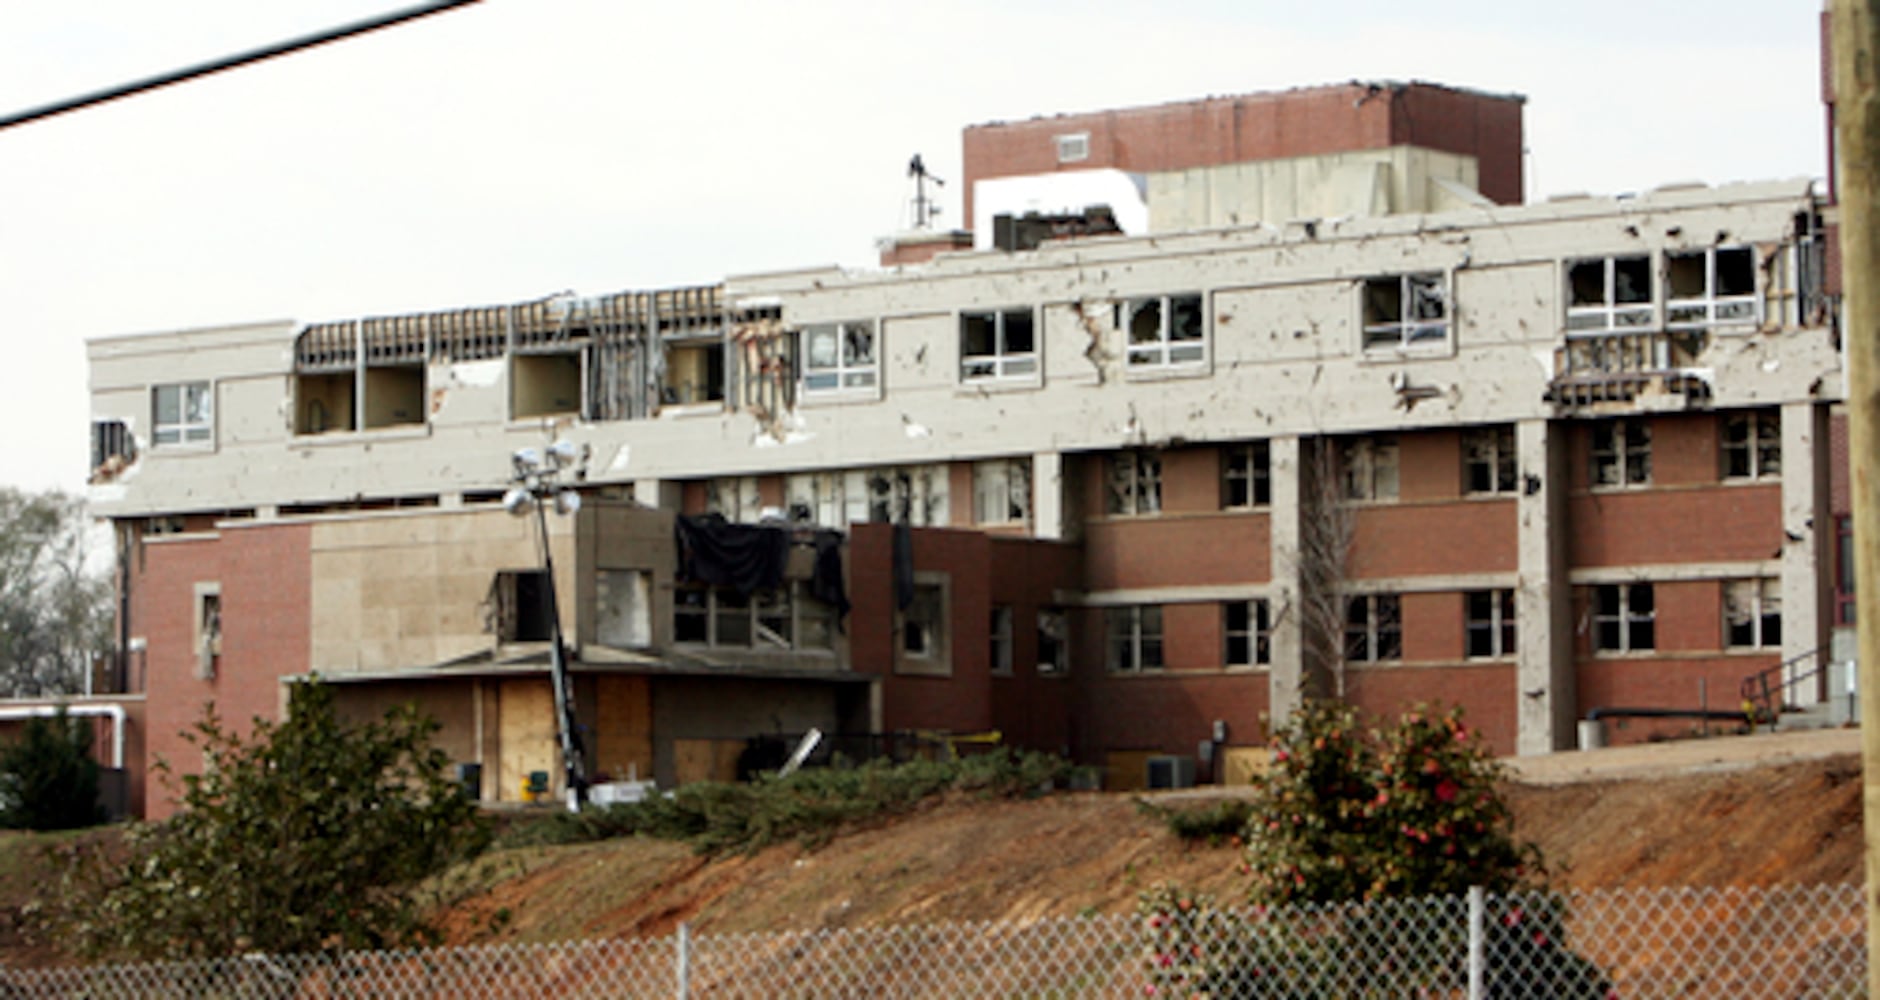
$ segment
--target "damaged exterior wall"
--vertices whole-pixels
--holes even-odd
[[[510,452],[557,434],[589,448],[585,488],[678,509],[686,483],[737,478],[739,507],[781,504],[789,477],[898,468],[949,469],[945,524],[973,525],[972,462],[1013,459],[1031,466],[1033,537],[1075,541],[1088,561],[1054,599],[1071,622],[1070,677],[1038,681],[1062,692],[1073,723],[1044,736],[1096,762],[1113,753],[1191,752],[1221,705],[1235,745],[1258,743],[1261,711],[1284,712],[1299,695],[1298,555],[1303,443],[1391,434],[1401,457],[1393,495],[1359,500],[1350,592],[1402,598],[1401,660],[1355,667],[1355,701],[1378,712],[1428,697],[1464,700],[1499,749],[1538,753],[1570,742],[1573,718],[1596,704],[1694,698],[1695,678],[1709,678],[1713,702],[1749,671],[1813,649],[1824,618],[1825,542],[1822,412],[1844,392],[1831,318],[1779,280],[1815,207],[1804,182],[1447,212],[1048,245],[1034,252],[946,255],[924,267],[877,274],[814,270],[737,277],[706,295],[718,317],[658,343],[662,351],[720,349],[726,399],[667,403],[664,361],[620,382],[626,395],[595,407],[592,306],[500,307],[535,318],[475,351],[442,350],[435,318],[422,370],[427,412],[417,424],[297,434],[296,390],[321,372],[295,363],[296,326],[280,324],[93,341],[93,417],[132,428],[137,457],[92,492],[99,513],[123,520],[205,511],[253,510],[266,525],[287,509],[418,497],[446,508],[485,503],[508,482]],[[1658,290],[1674,255],[1736,247],[1756,253],[1756,322],[1701,332],[1677,355],[1649,348],[1569,352],[1570,269],[1578,261],[1645,255]],[[1589,601],[1628,580],[1655,584],[1665,651],[1709,649],[1701,660],[1594,651]],[[1034,364],[994,378],[969,377],[962,361],[962,312],[1032,311]],[[1725,580],[1780,577],[1786,624],[1778,649],[1724,650],[1718,637]],[[1775,407],[1784,451],[1780,477],[1726,482],[1717,461],[1719,415]],[[1649,488],[1611,489],[1590,479],[1591,431],[1624,417],[1645,422],[1657,436]],[[198,380],[214,387],[213,439],[197,446],[151,444],[152,388]],[[1469,494],[1463,428],[1510,427],[1520,473],[1514,493]],[[566,376],[518,362],[561,350],[583,359],[581,411],[517,416],[520,382]],[[1133,673],[1108,668],[1111,609],[1164,608],[1159,664]],[[1462,648],[1467,594],[1512,590],[1518,647],[1481,660]],[[1248,510],[1223,509],[1223,448],[1251,440],[1269,443],[1268,502]],[[1260,601],[1272,619],[1268,663],[1224,665],[1223,605]],[[1117,454],[1158,456],[1155,507],[1115,513],[1105,495]],[[1655,290],[1648,330],[1575,331],[1574,338],[1666,338],[1667,296]],[[908,684],[887,670],[886,720],[922,718]],[[1422,314],[1381,315],[1395,300],[1366,290],[1433,289]],[[846,331],[836,354],[806,357],[804,333],[832,323]],[[1692,535],[1692,509],[1737,526],[1726,545]],[[984,618],[956,617],[964,645],[983,645]],[[1199,301],[1194,331],[1166,320]],[[803,374],[813,363],[835,380],[812,389]],[[964,707],[949,724],[1000,721]],[[380,651],[410,667],[419,648]],[[881,671],[857,649],[850,670]],[[492,513],[492,539],[517,531]]]

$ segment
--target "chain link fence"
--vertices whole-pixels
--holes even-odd
[[[1178,997],[1396,1000],[1643,1000],[1675,997],[1837,1000],[1866,996],[1865,917],[1859,885],[1754,889],[1655,889],[1469,896],[1355,905],[1219,910],[1177,902],[1153,914],[720,935],[679,933],[671,937],[311,956],[246,956],[228,960],[0,971],[0,996],[11,998],[455,998],[592,997],[661,998],[1022,998]]]

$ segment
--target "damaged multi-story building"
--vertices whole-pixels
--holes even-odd
[[[901,734],[995,734],[1004,744],[1066,753],[1126,788],[1157,767],[1224,780],[1252,764],[1269,724],[1317,687],[1384,714],[1424,701],[1457,702],[1496,751],[1538,754],[1572,745],[1578,719],[1610,706],[1735,708],[1746,676],[1812,677],[1843,610],[1831,412],[1844,393],[1820,197],[1806,180],[1521,203],[1521,99],[1423,84],[1350,84],[968,128],[964,141],[975,231],[901,233],[875,270],[811,269],[731,276],[712,284],[311,322],[238,325],[91,341],[95,509],[117,527],[122,651],[112,683],[132,701],[133,768],[162,756],[188,768],[182,733],[210,701],[227,719],[278,713],[284,685],[319,675],[352,713],[413,699],[444,724],[438,738],[489,800],[515,800],[541,772],[560,782],[543,592],[558,593],[579,726],[596,776],[677,782],[735,775],[757,739],[820,730],[857,754]],[[518,449],[568,441],[579,512],[547,519],[548,553],[504,504]],[[767,557],[733,583],[702,583],[678,528],[763,547]],[[1633,721],[1608,738],[1642,739],[1688,722]],[[1823,696],[1816,677],[1784,692],[1791,701]]]

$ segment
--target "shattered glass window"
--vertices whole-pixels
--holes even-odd
[[[1034,314],[1031,308],[962,313],[960,319],[962,378],[967,381],[1006,379],[1036,376],[1038,369]]]
[[[1466,655],[1472,658],[1510,657],[1516,655],[1515,608],[1513,589],[1499,589],[1465,592],[1465,623]]]
[[[1449,333],[1449,307],[1446,279],[1439,271],[1369,279],[1363,284],[1363,347],[1367,350],[1403,350],[1441,347],[1447,344]]]
[[[1759,305],[1756,286],[1756,256],[1753,248],[1737,246],[1675,252],[1666,255],[1667,304],[1666,327],[1672,330],[1753,330],[1759,319]]]
[[[1567,327],[1569,331],[1607,332],[1651,327],[1653,315],[1650,257],[1642,254],[1573,261],[1568,266],[1568,294]]]
[[[1496,427],[1474,428],[1464,432],[1466,491],[1472,494],[1498,494],[1513,493],[1516,489],[1517,472],[1515,452],[1515,435],[1513,426],[1504,425]]]
[[[1776,578],[1725,581],[1723,593],[1725,640],[1728,648],[1776,648],[1781,646],[1781,601],[1780,580]]]
[[[1725,417],[1722,444],[1724,476],[1731,479],[1779,478],[1781,471],[1781,447],[1780,414],[1774,411],[1736,412]]]
[[[1270,446],[1265,440],[1245,444],[1225,446],[1223,452],[1222,508],[1227,509],[1261,507],[1270,504]]]
[[[1651,429],[1649,423],[1633,420],[1614,420],[1594,424],[1591,429],[1591,469],[1590,482],[1596,487],[1644,486],[1651,483]]]
[[[1655,648],[1655,598],[1652,583],[1630,583],[1601,585],[1593,588],[1592,624],[1594,647],[1597,651],[1615,653],[1649,651]]]
[[[1107,468],[1107,513],[1118,515],[1141,515],[1158,513],[1161,508],[1161,471],[1159,454],[1147,451],[1124,451],[1111,454]]]
[[[1142,605],[1106,609],[1104,613],[1106,630],[1106,664],[1112,672],[1131,673],[1162,669],[1164,665],[1163,618],[1161,605]]]
[[[877,381],[876,330],[873,320],[811,325],[804,329],[802,339],[803,390],[807,393],[822,393],[873,388]]]
[[[1271,629],[1268,604],[1263,598],[1225,602],[1223,606],[1223,629],[1225,640],[1224,663],[1228,665],[1254,665],[1271,663]]]
[[[1128,341],[1127,362],[1132,368],[1145,368],[1195,365],[1205,362],[1207,327],[1202,295],[1196,293],[1132,299],[1125,304],[1124,325]]]
[[[1348,439],[1340,442],[1344,484],[1344,498],[1350,500],[1384,501],[1397,499],[1399,490],[1399,448],[1395,436],[1374,435],[1368,437]]]
[[[1402,626],[1400,597],[1394,594],[1355,595],[1347,601],[1345,652],[1347,662],[1375,662],[1401,660],[1402,656]]]

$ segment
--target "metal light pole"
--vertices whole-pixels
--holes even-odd
[[[534,513],[544,568],[546,605],[551,630],[550,671],[560,751],[564,769],[564,785],[569,811],[578,812],[584,803],[587,780],[584,757],[576,729],[575,700],[567,669],[566,649],[561,626],[549,534],[546,527],[546,508],[552,505],[560,515],[573,515],[580,507],[580,495],[561,482],[561,474],[575,465],[581,456],[575,445],[562,439],[543,450],[523,447],[512,456],[512,488],[504,495],[504,508],[519,517]]]

